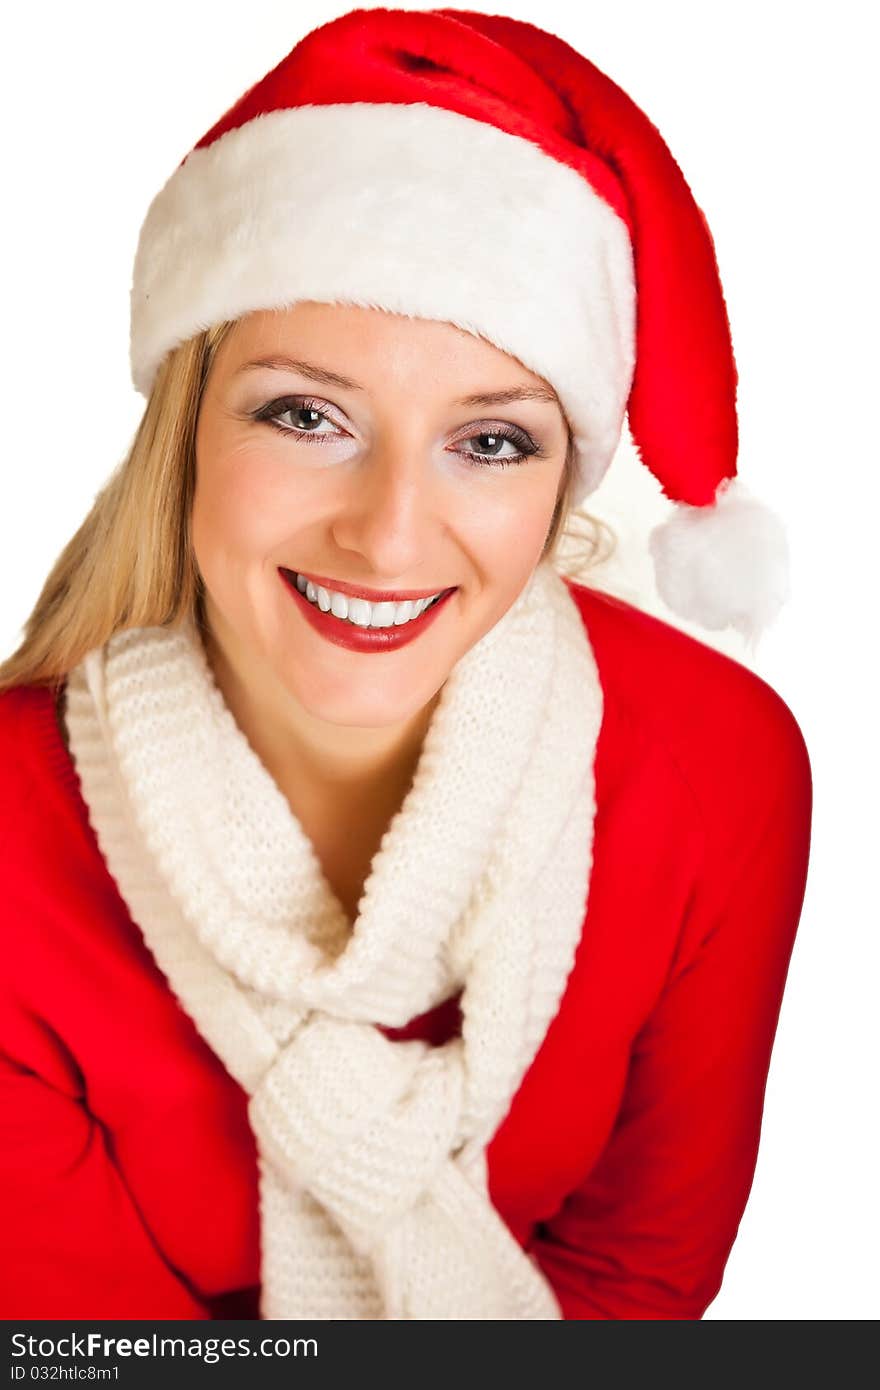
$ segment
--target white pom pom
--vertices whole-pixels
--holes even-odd
[[[773,621],[790,595],[788,542],[782,520],[761,502],[748,495],[739,477],[722,480],[713,504],[704,506],[677,504],[672,515],[650,531],[648,543],[653,560],[658,594],[673,612],[710,630],[734,626],[753,647],[762,631]]]

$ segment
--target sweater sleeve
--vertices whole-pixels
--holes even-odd
[[[6,994],[3,998],[3,1036],[0,1040],[0,1228],[3,1232],[4,1259],[0,1263],[0,1307],[5,1318],[110,1318],[203,1319],[211,1316],[159,1255],[111,1152],[108,1137],[99,1121],[89,1111],[77,1067],[51,1029]]]
[[[89,1107],[88,1080],[69,1044],[53,1024],[53,1007],[71,945],[62,932],[63,910],[56,919],[57,931],[43,931],[46,908],[82,870],[72,847],[78,844],[78,825],[67,818],[53,780],[56,738],[50,743],[43,732],[55,718],[44,692],[18,689],[0,694],[0,935],[4,960],[0,973],[0,1227],[4,1259],[0,1260],[0,1317],[46,1319],[114,1318],[205,1319],[211,1314],[160,1253],[118,1163],[112,1136]]]
[[[751,1189],[757,1157],[767,1076],[789,962],[804,896],[809,853],[812,804],[811,766],[800,730],[782,701],[773,701],[775,732],[770,765],[746,764],[741,773],[758,789],[747,826],[714,837],[714,856],[696,885],[676,954],[657,1002],[633,1042],[622,1103],[606,1147],[585,1180],[551,1219],[539,1225],[529,1248],[557,1293],[565,1319],[700,1319],[720,1289],[723,1273]]]

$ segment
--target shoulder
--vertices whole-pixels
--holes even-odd
[[[99,1017],[109,990],[123,997],[134,979],[133,964],[151,966],[147,949],[136,933],[92,831],[75,770],[58,725],[55,691],[47,686],[18,686],[0,693],[0,947],[5,965],[0,975],[0,1053],[68,1090],[76,1085],[77,1059],[94,1018]]]
[[[567,579],[566,583],[581,614],[593,649],[606,703],[622,727],[635,727],[661,745],[690,789],[706,822],[725,817],[735,822],[777,802],[809,803],[811,784],[810,759],[802,730],[790,706],[765,680],[743,664],[667,622],[615,596]]]
[[[56,915],[67,858],[58,811],[65,803],[57,797],[52,765],[56,747],[65,752],[60,732],[54,733],[55,692],[48,686],[20,685],[0,691],[0,945],[3,951],[4,969],[0,974],[0,1014],[3,1020],[0,1049],[7,1060],[73,1094],[78,1086],[76,1067],[52,1024],[57,1008],[55,950],[45,948],[52,935],[46,923]]]
[[[83,851],[89,852],[88,815],[81,794],[79,779],[59,723],[56,690],[49,685],[19,685],[0,692],[0,871],[7,896],[13,886],[35,898],[82,860]]]
[[[0,691],[0,844],[20,823],[22,807],[33,798],[35,787],[35,776],[39,763],[39,752],[44,740],[47,715],[54,713],[53,694],[49,688],[29,685],[20,685]]]
[[[14,751],[21,738],[35,737],[37,727],[48,711],[54,708],[55,694],[50,686],[36,684],[20,684],[0,690],[0,751],[4,758]]]

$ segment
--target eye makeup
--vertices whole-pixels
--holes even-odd
[[[340,429],[319,432],[279,423],[284,415],[311,415],[318,418],[315,422],[334,423],[326,408],[327,403],[308,396],[288,395],[273,399],[249,414],[254,421],[268,424],[278,432],[310,444],[320,444],[346,433]],[[515,447],[515,453],[506,456],[494,455],[486,451],[465,449],[460,452],[477,467],[501,468],[525,462],[530,457],[543,455],[545,451],[521,427],[509,422],[493,422],[479,421],[477,431],[465,437],[463,442],[487,440],[503,444],[507,441]]]

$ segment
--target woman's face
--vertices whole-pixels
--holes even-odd
[[[390,726],[414,717],[438,693],[457,661],[507,612],[540,559],[563,475],[569,428],[548,383],[484,340],[444,322],[414,319],[364,307],[306,302],[285,310],[253,313],[237,323],[219,348],[206,383],[197,425],[192,538],[205,589],[205,612],[210,634],[243,687],[276,703],[290,695],[320,721],[363,727]],[[401,600],[382,598],[382,591],[448,595],[412,623]],[[320,583],[314,605],[298,589],[295,575]]]

